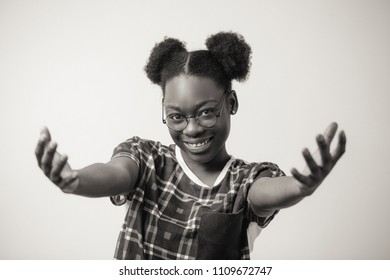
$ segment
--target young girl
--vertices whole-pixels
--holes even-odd
[[[331,123],[322,135],[317,135],[318,149],[313,155],[306,149],[302,152],[307,164],[302,174],[293,168],[290,176],[286,176],[275,163],[267,162],[257,162],[249,163],[233,157],[227,152],[225,144],[230,132],[230,119],[238,110],[237,94],[232,88],[232,80],[244,81],[249,72],[251,49],[240,34],[222,32],[209,37],[206,42],[207,50],[187,51],[183,43],[169,37],[154,47],[145,68],[148,78],[162,88],[162,122],[167,125],[174,144],[166,146],[159,142],[133,137],[118,145],[108,163],[96,163],[79,170],[73,170],[67,162],[67,156],[59,154],[47,128],[43,129],[35,151],[39,166],[50,180],[64,192],[91,197],[108,196],[115,205],[128,204],[128,209],[115,251],[115,259],[249,259],[254,240],[280,209],[292,206],[315,191],[345,151],[346,138],[344,132],[340,131],[337,147],[330,152],[330,144],[336,133],[337,123]]]

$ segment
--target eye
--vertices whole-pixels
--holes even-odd
[[[204,116],[205,117],[209,116],[213,114],[213,111],[208,109],[204,110],[198,113],[200,114],[197,115],[201,116]]]
[[[184,116],[180,114],[171,114],[167,116],[168,118],[174,121],[180,121],[184,119]]]

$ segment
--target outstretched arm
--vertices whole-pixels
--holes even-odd
[[[337,130],[337,123],[331,123],[327,128],[323,135],[318,135],[316,139],[318,144],[318,147],[313,156],[306,147],[302,152],[307,164],[302,173],[298,172],[294,167],[291,171],[293,176],[270,178],[262,177],[255,181],[249,191],[249,199],[251,207],[255,214],[259,216],[268,216],[276,210],[291,206],[299,202],[305,197],[310,195],[315,191],[332,169],[345,151],[346,141],[346,137],[344,131],[340,131],[337,147],[332,151],[330,151],[330,146]]]
[[[113,196],[129,192],[135,185],[138,178],[138,166],[132,159],[125,157],[119,157],[107,163],[96,163],[78,170],[73,170],[67,162],[68,157],[57,152],[57,143],[52,141],[49,129],[43,128],[38,143],[35,150],[35,153],[39,166],[47,177],[64,192],[90,197],[96,197]]]

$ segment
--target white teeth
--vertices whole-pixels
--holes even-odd
[[[209,139],[208,139],[200,143],[191,144],[193,143],[188,143],[189,146],[193,148],[198,148],[203,146],[209,142],[211,140]]]

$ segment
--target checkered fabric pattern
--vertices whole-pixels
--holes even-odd
[[[112,158],[125,156],[134,160],[139,167],[139,177],[135,188],[129,192],[125,198],[121,196],[111,197],[111,201],[117,205],[121,205],[127,200],[129,206],[124,223],[119,235],[115,252],[114,259],[197,259],[202,252],[198,252],[198,242],[200,231],[207,233],[206,239],[211,239],[211,245],[221,240],[224,229],[220,227],[226,223],[212,223],[204,225],[205,229],[200,227],[202,217],[210,213],[218,213],[223,218],[232,215],[243,215],[242,223],[234,227],[238,226],[244,237],[237,241],[239,245],[238,259],[249,259],[249,251],[246,233],[249,223],[256,222],[262,229],[269,223],[277,212],[267,218],[257,217],[250,209],[247,199],[248,190],[256,178],[284,176],[284,174],[277,165],[269,162],[257,163],[248,163],[239,159],[233,159],[223,179],[216,186],[208,187],[199,185],[189,178],[177,160],[175,145],[165,146],[159,142],[133,137],[120,144],[115,148]],[[216,237],[220,240],[212,240],[214,231],[218,233]],[[227,231],[226,242],[232,242]],[[210,246],[201,246],[205,248]]]

